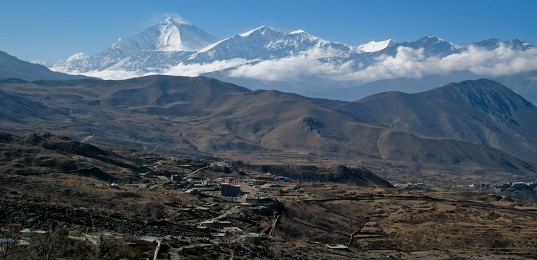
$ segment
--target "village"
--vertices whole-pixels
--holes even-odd
[[[284,245],[289,247],[286,252],[301,252],[307,255],[306,248],[313,248],[318,256],[338,255],[343,259],[385,245],[387,241],[394,241],[393,235],[408,230],[405,223],[419,216],[435,216],[431,221],[444,221],[431,212],[449,210],[450,214],[460,214],[459,201],[452,198],[454,193],[448,191],[436,192],[432,199],[433,190],[426,183],[391,184],[379,181],[364,185],[355,185],[343,178],[340,182],[324,181],[320,175],[311,174],[309,179],[300,179],[293,169],[252,165],[246,161],[229,161],[216,158],[199,159],[168,157],[153,157],[149,154],[144,157],[143,171],[123,173],[122,177],[109,182],[88,178],[85,183],[78,183],[78,190],[83,191],[87,188],[87,194],[102,194],[90,198],[94,207],[70,207],[52,203],[29,206],[15,201],[2,207],[14,221],[1,228],[0,252],[6,255],[19,247],[19,258],[7,257],[2,259],[21,259],[42,249],[44,243],[58,242],[48,249],[63,252],[63,257],[69,256],[69,252],[84,250],[82,254],[104,259],[182,259],[202,255],[204,259],[213,259],[225,255],[246,259],[274,259],[284,253]],[[535,184],[528,182],[513,182],[505,184],[491,184],[467,185],[455,187],[464,194],[470,190],[478,200],[493,198],[492,191],[500,191],[533,189]],[[477,210],[488,209],[492,206],[510,214],[519,212],[523,204],[504,198],[485,204],[475,203],[470,206]],[[75,183],[80,180],[71,175],[58,175],[63,181],[52,180],[55,185],[61,185],[71,177]],[[380,258],[395,254],[391,250],[377,251]],[[54,192],[68,192],[69,186],[56,186]],[[388,248],[404,248],[406,244],[400,241]],[[392,218],[401,224],[387,225]],[[339,166],[339,171],[345,171],[349,168]],[[476,233],[485,229],[476,226]],[[524,207],[529,212],[535,207]]]
[[[87,242],[98,248],[103,243],[111,244],[126,243],[132,246],[142,244],[138,249],[143,248],[148,259],[179,259],[182,250],[190,251],[230,241],[240,241],[244,244],[257,244],[270,237],[287,200],[295,200],[308,195],[301,188],[301,182],[286,176],[267,173],[237,171],[228,160],[205,163],[182,164],[173,160],[163,160],[159,158],[152,160],[153,164],[143,165],[151,171],[136,174],[134,180],[123,179],[110,183],[107,189],[120,194],[129,194],[134,197],[158,194],[171,199],[153,205],[159,209],[147,207],[142,215],[151,216],[151,219],[135,232],[123,232],[111,229],[91,229],[83,232],[74,230],[69,231],[67,239]],[[52,229],[34,229],[18,223],[12,223],[2,228],[4,236],[0,239],[0,250],[7,250],[9,243],[27,247],[39,240],[35,237],[52,236],[56,231]],[[188,198],[189,204],[177,203],[175,197]],[[71,213],[76,217],[84,212]],[[152,213],[156,210],[162,213]]]

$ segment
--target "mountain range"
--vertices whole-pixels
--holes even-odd
[[[90,79],[63,81],[40,81],[4,80],[0,83],[1,97],[11,102],[0,102],[2,112],[13,117],[1,117],[0,130],[15,133],[28,133],[42,131],[57,133],[100,145],[132,147],[144,150],[178,154],[213,154],[227,157],[251,160],[325,162],[371,163],[386,168],[407,169],[411,171],[460,172],[489,175],[505,180],[533,176],[536,150],[535,130],[537,123],[537,107],[500,84],[487,80],[465,81],[420,94],[385,93],[354,102],[317,99],[271,90],[252,90],[214,79],[202,77],[149,76],[119,81]],[[432,112],[424,117],[421,111]]]
[[[517,39],[509,41],[490,39],[468,44],[455,44],[433,36],[427,36],[413,42],[375,41],[357,46],[325,40],[301,30],[288,33],[264,26],[220,40],[179,17],[171,17],[128,39],[121,39],[102,52],[89,56],[79,53],[49,66],[52,70],[72,74],[80,74],[108,79],[122,79],[155,74],[211,77],[254,89],[272,89],[315,97],[342,99],[352,101],[372,94],[388,91],[392,80],[408,81],[408,85],[400,86],[408,92],[420,92],[452,82],[487,77],[506,84],[499,79],[508,76],[516,76],[537,69],[537,49],[522,40]],[[537,86],[533,83],[524,90],[512,89],[536,104]]]

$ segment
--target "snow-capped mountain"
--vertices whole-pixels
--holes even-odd
[[[418,50],[423,49],[423,55],[428,57],[433,56],[438,56],[443,57],[451,54],[458,53],[466,49],[467,49],[467,45],[458,45],[437,37],[429,35],[418,40],[414,42],[403,42],[391,45],[385,48],[381,51],[375,54],[382,54],[392,56],[396,56],[399,52],[400,48],[403,47],[409,48],[414,50]]]
[[[373,41],[362,45],[356,46],[325,40],[301,30],[288,33],[264,26],[220,40],[180,18],[171,17],[158,24],[148,28],[139,34],[127,39],[121,39],[102,52],[89,56],[80,53],[72,56],[51,66],[52,70],[69,73],[79,73],[90,76],[108,79],[121,79],[154,74],[193,76],[201,75],[214,77],[254,89],[275,89],[309,95],[313,93],[326,93],[334,89],[355,87],[381,80],[391,80],[401,78],[414,79],[440,74],[439,78],[452,79],[452,75],[470,75],[477,77],[495,77],[512,75],[526,71],[537,70],[537,49],[529,44],[518,39],[510,41],[491,39],[469,44],[456,44],[434,36],[427,36],[412,42],[396,42],[390,39],[378,42]],[[436,84],[442,85],[450,81]]]
[[[334,53],[340,53],[350,51],[351,47],[345,44],[329,42],[309,34],[301,30],[288,33],[281,32],[265,26],[263,26],[241,34],[235,35],[206,47],[198,51],[190,60],[198,62],[209,62],[217,60],[243,59],[252,60],[260,60],[275,59],[298,55],[302,52],[317,49],[323,50],[322,55],[329,56]]]
[[[532,45],[519,39],[517,39],[509,41],[503,41],[499,39],[495,39],[493,38],[471,44],[469,45],[473,46],[485,48],[491,50],[496,49],[500,44],[505,46],[506,47],[516,50],[525,50],[529,49],[533,47]]]
[[[147,67],[163,67],[174,61],[175,57],[181,57],[182,54],[193,52],[217,41],[217,38],[193,25],[180,17],[170,17],[156,25],[149,27],[139,34],[133,37],[125,39],[120,39],[116,42],[108,49],[100,53],[89,57],[82,53],[75,54],[65,60],[53,65],[52,69],[59,71],[70,72],[75,71],[82,72],[123,69],[124,70],[139,70]],[[158,66],[159,61],[165,65]]]
[[[108,49],[95,55],[88,57],[81,53],[76,54],[52,66],[55,71],[71,72],[75,71],[84,73],[107,70],[138,71],[145,71],[159,69],[168,69],[179,64],[203,64],[221,61],[239,59],[243,60],[243,64],[300,55],[318,56],[322,58],[328,58],[352,51],[352,47],[341,43],[330,42],[301,31],[286,33],[264,26],[255,29],[241,34],[237,34],[220,41],[194,26],[179,18],[167,18],[164,22],[149,28],[132,38],[116,42]]]
[[[111,49],[116,49],[127,55],[134,55],[144,51],[188,51],[197,50],[206,46],[218,40],[217,38],[202,30],[183,19],[178,17],[169,17],[164,21],[154,26],[148,28],[141,33],[129,39],[120,39],[112,45]]]

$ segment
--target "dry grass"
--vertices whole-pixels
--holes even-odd
[[[537,257],[534,250],[537,240],[534,235],[537,230],[537,213],[525,208],[515,208],[511,206],[504,206],[489,202],[488,197],[481,194],[435,193],[427,193],[417,194],[386,190],[379,194],[371,190],[371,194],[366,194],[361,191],[356,191],[354,196],[333,196],[325,190],[325,194],[319,193],[315,199],[306,199],[298,202],[286,203],[288,210],[283,216],[277,233],[282,239],[293,240],[297,239],[332,244],[345,244],[349,239],[350,234],[365,220],[366,224],[356,236],[351,248],[355,252],[371,252],[371,257],[382,250],[392,250],[401,253],[400,258],[410,257],[417,252],[429,252],[431,258],[435,253],[439,257],[454,256],[485,255],[491,257],[508,256]],[[354,189],[341,185],[339,188]]]

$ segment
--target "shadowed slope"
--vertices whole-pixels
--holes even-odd
[[[352,103],[345,103],[337,109],[362,117],[369,122],[386,126],[393,129],[423,136],[457,139],[475,142],[490,146],[516,155],[522,158],[535,161],[537,157],[537,134],[537,108],[532,104],[509,89],[493,81],[483,79],[449,84],[443,87],[416,94],[406,94],[398,92],[390,92],[374,95]]]

